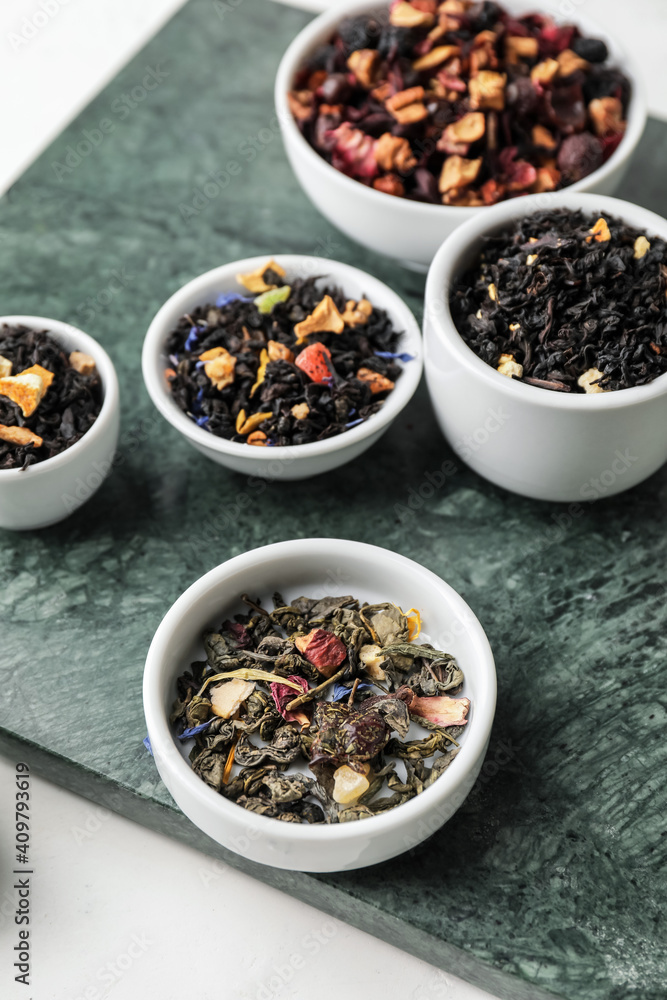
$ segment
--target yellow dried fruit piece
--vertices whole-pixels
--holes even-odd
[[[548,85],[554,80],[560,69],[558,60],[549,58],[539,63],[531,69],[530,77],[533,83]]]
[[[455,45],[435,46],[431,51],[422,56],[412,63],[413,70],[420,72],[429,69],[435,68],[460,52],[459,46]]]
[[[536,254],[532,254],[527,256],[527,258],[526,262],[528,266],[532,266],[538,259],[538,255]]]
[[[589,67],[589,62],[570,49],[566,49],[558,55],[557,60],[559,68],[558,75],[564,78],[568,77],[578,70],[583,70]]]
[[[347,65],[355,77],[359,84],[367,89],[371,89],[375,84],[379,68],[380,60],[380,55],[377,50],[367,49],[360,49],[352,52],[347,60]]]
[[[370,765],[364,764],[364,774],[354,770],[347,765],[343,765],[334,772],[334,780],[333,797],[334,801],[342,805],[350,805],[356,803],[371,785],[366,775],[370,772]]]
[[[8,359],[0,355],[0,378],[4,378],[10,376],[12,371],[12,362]]]
[[[341,315],[346,325],[354,327],[358,325],[365,325],[368,321],[373,311],[373,307],[369,300],[363,298],[357,302],[350,300],[347,301],[345,310]]]
[[[310,334],[320,332],[332,332],[338,334],[343,331],[345,324],[337,307],[331,296],[325,295],[315,308],[312,313],[293,328],[297,338],[296,345],[302,344]]]
[[[37,448],[42,446],[43,442],[42,438],[27,428],[0,424],[0,440],[21,446],[32,444]]]
[[[602,137],[624,131],[627,123],[623,120],[623,110],[621,100],[615,97],[604,97],[590,101],[588,108],[593,124],[596,135]]]
[[[539,44],[537,38],[520,36],[507,36],[505,40],[505,52],[507,60],[510,64],[516,64],[522,59],[532,59],[537,58],[539,51]]]
[[[457,155],[448,157],[444,162],[439,181],[439,189],[441,193],[468,186],[478,177],[482,164],[482,158],[471,160]]]
[[[211,711],[217,716],[228,719],[235,715],[242,704],[252,693],[255,687],[255,683],[235,678],[217,685],[210,689]]]
[[[244,436],[249,434],[258,428],[261,423],[273,416],[272,411],[257,413],[247,417],[244,408],[238,414],[235,427],[237,433]]]
[[[421,102],[415,102],[411,104],[395,110],[391,112],[392,115],[399,124],[407,125],[417,123],[428,117],[428,111],[425,105]]]
[[[607,223],[605,219],[601,216],[590,231],[590,235],[586,238],[586,242],[589,243],[594,239],[599,243],[611,241],[611,234]]]
[[[533,127],[532,132],[532,142],[536,145],[548,150],[554,150],[558,144],[558,141],[546,127],[538,124]]]
[[[78,351],[72,351],[69,356],[69,365],[82,375],[92,375],[96,370],[96,366],[94,358],[88,354]]]
[[[356,378],[369,386],[373,396],[380,393],[393,390],[395,383],[377,372],[365,367],[360,367],[356,374]]]
[[[381,647],[376,644],[364,644],[359,651],[359,659],[367,673],[373,680],[385,680],[386,674],[381,665],[386,659]]]
[[[483,137],[486,129],[486,121],[483,112],[471,112],[466,114],[459,120],[447,126],[444,133],[445,139],[450,142],[455,143],[471,143],[477,141]]]
[[[642,259],[649,250],[651,245],[647,238],[644,236],[639,236],[634,243],[634,259]]]
[[[391,24],[397,27],[409,28],[425,26],[431,26],[435,19],[433,14],[419,9],[406,2],[399,2],[396,6],[391,9],[389,19]]]
[[[517,362],[512,354],[501,354],[497,370],[501,374],[510,377],[516,376],[520,379],[523,375],[523,366]]]
[[[270,361],[283,360],[290,362],[294,361],[294,354],[287,346],[279,342],[270,339],[267,344],[268,357]]]
[[[29,417],[35,412],[45,393],[47,387],[41,377],[36,374],[22,374],[0,378],[0,395],[7,397],[19,406],[24,416]]]
[[[503,110],[505,106],[505,90],[507,75],[487,70],[482,70],[469,81],[469,88],[471,107],[475,110]]]
[[[270,360],[270,357],[267,349],[263,348],[260,353],[260,363],[258,368],[256,380],[251,389],[250,396],[252,397],[264,380],[267,366]]]
[[[295,404],[290,411],[293,417],[298,420],[303,420],[309,415],[310,409],[307,403],[304,402],[299,404]]]
[[[497,288],[494,282],[488,285],[488,291],[489,297],[492,301],[496,302],[498,299]]]
[[[409,141],[404,137],[395,136],[388,132],[380,136],[374,147],[374,158],[379,167],[385,171],[397,170],[401,172],[407,172],[416,166],[417,160],[412,153]]]
[[[204,361],[204,370],[206,375],[219,391],[234,382],[236,358],[223,347],[216,347],[210,349],[199,356],[199,360]]]
[[[606,391],[597,384],[593,384],[603,377],[603,373],[596,368],[591,368],[581,375],[577,381],[578,386],[584,389],[585,393],[589,394],[596,393],[601,393]]]
[[[259,294],[273,289],[279,286],[277,283],[268,283],[264,281],[264,275],[267,270],[270,270],[282,278],[286,273],[284,269],[272,259],[267,263],[259,267],[255,271],[236,275],[236,280],[246,288],[250,292]]]

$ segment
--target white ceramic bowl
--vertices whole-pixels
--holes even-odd
[[[0,317],[0,324],[20,325],[36,330],[46,330],[65,351],[79,350],[94,357],[101,378],[104,396],[102,408],[94,424],[78,442],[56,456],[28,467],[25,471],[18,469],[0,470],[0,528],[15,530],[39,529],[65,519],[94,494],[111,470],[118,438],[120,416],[118,383],[114,367],[108,355],[93,338],[69,324],[44,317],[16,315]]]
[[[407,404],[418,386],[423,365],[421,332],[413,315],[401,298],[384,284],[362,271],[348,265],[327,259],[296,255],[277,255],[272,258],[284,267],[289,277],[322,276],[318,283],[320,287],[333,284],[342,288],[348,298],[360,299],[364,294],[376,306],[386,310],[396,330],[402,333],[397,351],[411,354],[415,358],[403,365],[403,372],[379,411],[363,423],[329,439],[295,446],[260,448],[218,437],[198,426],[173,401],[163,372],[169,365],[164,348],[168,335],[182,316],[198,306],[214,301],[220,293],[243,290],[236,280],[236,274],[255,270],[269,260],[269,254],[225,264],[197,277],[178,290],[161,308],[151,323],[144,342],[142,364],[145,383],[153,402],[165,419],[202,453],[216,462],[238,472],[270,479],[296,480],[314,476],[331,470],[354,459],[373,445]]]
[[[454,232],[441,246],[429,271],[426,288],[424,325],[427,385],[438,421],[452,448],[479,474],[502,487],[532,498],[581,504],[619,493],[646,479],[667,460],[667,373],[646,385],[599,394],[566,394],[540,388],[501,375],[479,358],[458,334],[449,309],[449,292],[456,277],[474,262],[482,247],[482,235],[498,231],[537,209],[561,207],[614,216],[667,241],[667,221],[651,212],[618,199],[565,191],[547,202],[539,195],[499,204]]]
[[[223,846],[251,860],[284,869],[321,872],[353,869],[377,863],[406,851],[426,839],[453,815],[470,791],[483,763],[495,711],[496,679],[492,653],[482,627],[461,597],[444,581],[411,560],[384,549],[354,541],[312,538],[275,543],[232,558],[200,578],[175,602],[159,626],[149,650],[144,671],[143,697],[148,732],[159,773],[179,807],[198,827]],[[431,643],[455,654],[465,675],[464,694],[471,699],[470,720],[460,741],[461,751],[442,777],[414,799],[380,816],[341,824],[316,826],[290,824],[249,812],[218,794],[193,772],[167,722],[175,694],[175,679],[202,651],[200,633],[239,609],[239,595],[247,591],[267,601],[276,589],[288,600],[301,595],[351,594],[369,602],[388,600],[420,610]]]
[[[324,160],[301,135],[287,104],[287,93],[292,87],[295,76],[318,46],[328,41],[340,21],[346,16],[382,10],[382,5],[364,0],[350,0],[335,5],[304,28],[286,50],[278,70],[275,88],[275,103],[287,156],[304,191],[322,214],[352,239],[377,252],[397,259],[408,266],[425,271],[443,240],[460,224],[489,209],[425,204],[395,197],[369,187],[341,173]],[[633,93],[628,112],[628,127],[622,143],[606,163],[587,177],[569,187],[568,191],[591,191],[613,195],[622,180],[629,161],[644,130],[647,112],[644,88],[634,62],[607,31],[577,13],[573,16],[557,19],[577,24],[586,35],[604,39],[610,50],[610,63],[619,65],[631,81]],[[541,10],[540,0],[507,0],[502,5],[517,16]]]

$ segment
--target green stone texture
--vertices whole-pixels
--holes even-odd
[[[2,687],[0,749],[65,786],[155,829],[164,831],[380,937],[512,1000],[553,995],[584,1000],[664,1000],[667,960],[664,902],[667,800],[665,722],[665,469],[629,493],[593,504],[573,519],[565,507],[518,498],[479,479],[452,455],[438,431],[423,389],[374,450],[351,465],[304,484],[272,483],[243,510],[235,502],[248,482],[200,456],[156,414],[142,385],[139,350],[152,314],[181,284],[213,266],[248,255],[293,252],[333,257],[363,267],[399,291],[419,315],[424,279],[354,245],[321,217],[303,195],[285,159],[272,104],[272,85],[280,55],[308,15],[260,0],[229,4],[192,0],[95,100],[9,192],[0,205],[1,312],[49,315],[79,325],[104,343],[120,374],[123,415],[119,459],[113,474],[92,500],[61,526],[22,535],[0,532]],[[141,686],[144,656],[158,623],[176,597],[203,573],[229,557],[264,543],[320,534],[375,542],[417,560],[449,581],[479,615],[496,654],[499,685],[498,710],[487,761],[473,793],[454,818],[419,849],[373,869],[321,877],[270,870],[225,852],[193,827],[173,804],[145,750]],[[667,126],[651,120],[621,195],[667,215]],[[425,477],[450,460],[457,468],[440,487],[430,488]],[[214,171],[221,171],[223,191],[196,197]],[[67,151],[87,138],[97,142],[79,162]],[[420,995],[437,997],[439,986],[424,987]]]

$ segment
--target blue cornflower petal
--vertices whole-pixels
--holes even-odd
[[[238,293],[230,292],[228,293],[223,293],[218,296],[216,300],[216,306],[219,308],[224,306],[234,301],[252,302],[254,297],[246,297]]]
[[[194,350],[197,344],[198,340],[199,330],[197,326],[192,326],[189,334],[184,346],[185,350],[190,351]]]
[[[358,425],[364,422],[364,418],[359,418],[350,422],[345,425],[346,429],[348,429]]]
[[[333,688],[333,696],[332,700],[335,702],[344,700],[349,698],[352,688],[339,683],[336,683]],[[357,691],[372,690],[372,685],[363,682],[357,685]]]
[[[208,728],[214,720],[214,718],[212,718],[207,721],[199,725],[183,731],[178,737],[180,740],[184,740],[193,737]]]
[[[381,358],[390,359],[396,359],[400,360],[404,363],[414,360],[416,356],[406,353],[397,353],[381,351],[374,351],[375,355]]]
[[[206,427],[209,421],[209,417],[205,415],[194,418],[198,426],[202,427]]]
[[[142,741],[144,746],[151,756],[153,756],[153,752],[149,737],[147,735]]]

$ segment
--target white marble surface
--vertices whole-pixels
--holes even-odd
[[[147,830],[37,778],[31,778],[31,891],[32,918],[30,948],[33,954],[31,990],[14,982],[12,949],[18,941],[13,921],[16,899],[11,872],[15,868],[13,799],[15,779],[14,763],[0,757],[0,996],[5,1000],[131,1000],[313,1000],[372,1000],[381,996],[405,1000],[491,1000],[486,994],[380,941],[225,866],[203,854]]]
[[[32,782],[32,916],[33,984],[30,990],[13,982],[12,951],[14,943],[12,868],[14,765],[0,759],[0,994],[4,1000],[49,1000],[131,1000],[138,997],[269,1000],[287,998],[366,1000],[382,995],[403,1000],[484,1000],[485,994],[361,932],[355,930],[209,859],[36,778]],[[5,190],[64,127],[183,2],[173,0],[6,0],[0,5],[0,123],[3,140],[0,162],[0,191]],[[573,0],[568,6],[604,23],[641,57],[647,79],[652,113],[667,118],[667,98],[662,51],[667,30],[666,0],[604,0]],[[177,876],[188,889],[176,903],[173,882]],[[326,7],[327,0],[298,0],[311,9]],[[259,931],[252,939],[245,929],[251,919]],[[196,920],[197,910],[206,914],[206,921]]]

